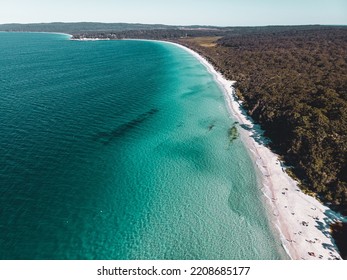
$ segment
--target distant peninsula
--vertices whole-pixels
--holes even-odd
[[[237,81],[237,94],[248,113],[265,131],[265,135],[271,140],[270,147],[280,155],[288,167],[287,171],[294,177],[300,180],[302,189],[311,194],[341,213],[347,214],[347,61],[347,26],[329,26],[321,25],[245,27],[191,26],[174,26],[154,24],[103,23],[80,22],[74,23],[1,24],[0,31],[29,32],[61,32],[73,35],[72,39],[148,39],[172,41],[189,47],[205,57],[228,79]]]
[[[237,27],[150,25],[117,23],[113,24],[97,23],[52,23],[48,24],[12,24],[0,25],[0,31],[30,32],[59,32],[71,34],[73,39],[150,39],[174,42],[192,49],[206,58],[228,80],[237,81],[236,94],[243,107],[251,118],[260,125],[269,141],[269,147],[280,156],[285,165],[286,172],[299,181],[301,189],[343,215],[347,215],[347,26],[328,26],[316,25],[294,26]]]

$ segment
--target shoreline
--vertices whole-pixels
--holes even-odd
[[[289,257],[296,260],[305,259],[317,260],[322,259],[326,260],[331,259],[342,259],[331,235],[330,230],[330,225],[335,222],[344,219],[342,217],[325,206],[313,197],[305,194],[298,188],[298,183],[287,174],[282,164],[277,155],[270,150],[265,144],[267,140],[263,135],[262,131],[245,113],[241,105],[236,98],[234,85],[237,81],[229,81],[210,64],[206,59],[196,52],[185,46],[176,43],[164,41],[158,41],[172,44],[185,50],[191,54],[201,62],[207,69],[211,73],[215,80],[223,91],[229,112],[234,119],[239,122],[238,129],[242,140],[248,150],[257,172],[261,183],[260,189],[266,200],[269,220],[277,230],[283,246]]]
[[[236,97],[234,84],[237,82],[225,79],[223,75],[216,70],[208,60],[193,50],[183,45],[169,41],[165,41],[145,39],[121,39],[125,40],[150,41],[171,44],[183,49],[195,57],[207,70],[213,77],[223,92],[229,114],[239,123],[238,128],[242,141],[246,147],[253,162],[260,184],[259,188],[264,197],[265,204],[269,220],[274,230],[276,230],[284,249],[289,257],[294,260],[317,260],[321,259],[325,260],[342,259],[332,237],[330,230],[330,225],[338,221],[343,221],[344,218],[327,207],[313,197],[305,194],[298,188],[298,183],[285,172],[285,168],[277,155],[270,150],[266,145],[267,139],[263,136],[263,132],[246,114]],[[91,39],[74,39],[70,38],[70,40],[83,41],[89,41],[108,40],[95,38]]]

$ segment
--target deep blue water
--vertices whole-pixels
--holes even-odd
[[[0,33],[0,259],[278,259],[286,257],[278,239],[272,232],[267,218],[253,165],[240,139],[230,141],[228,131],[234,122],[228,114],[221,91],[209,73],[194,57],[178,47],[164,43],[144,41],[102,41],[90,42],[70,41],[68,36],[60,34]]]

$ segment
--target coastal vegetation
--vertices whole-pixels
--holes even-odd
[[[102,36],[102,34],[109,36],[117,33],[124,34],[125,30],[129,35],[132,34],[146,33],[149,31],[154,30],[153,34],[157,33],[160,34],[160,31],[173,30],[182,30],[183,33],[186,30],[225,30],[225,28],[206,26],[177,26],[158,24],[123,23],[112,23],[90,22],[77,22],[73,23],[61,22],[55,22],[51,23],[38,23],[22,24],[16,23],[4,24],[0,24],[0,31],[17,32],[59,32],[79,35],[85,34],[90,35],[94,34],[98,36]]]
[[[279,154],[289,168],[288,173],[299,179],[303,190],[316,196],[322,201],[343,214],[347,214],[347,86],[347,26],[321,26],[317,25],[303,26],[238,27],[188,26],[178,26],[127,24],[75,23],[71,24],[54,23],[37,25],[0,25],[0,30],[9,31],[57,31],[73,34],[75,39],[92,38],[119,39],[130,38],[168,40],[188,46],[204,56],[228,79],[237,81],[237,95],[250,116],[264,129],[266,137],[270,139],[270,147]]]
[[[260,32],[255,31],[246,35],[230,33],[223,37],[216,40],[214,45],[204,45],[205,38],[183,38],[178,41],[192,48],[207,57],[226,78],[237,81],[237,95],[250,116],[265,129],[265,134],[271,141],[270,145],[284,160],[287,165],[291,166],[290,172],[300,180],[302,188],[308,192],[314,192],[324,202],[345,214],[347,213],[347,170],[346,161],[347,139],[346,135],[347,127],[347,27],[332,27],[300,29],[293,28],[276,32],[272,28],[264,29]]]
[[[332,233],[332,237],[333,237],[339,249],[341,257],[346,260],[347,258],[347,247],[346,238],[345,238],[347,234],[347,223],[346,223],[339,222],[332,225],[331,225],[330,229]]]

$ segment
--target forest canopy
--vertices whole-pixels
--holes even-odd
[[[299,179],[302,189],[317,195],[321,200],[342,213],[347,214],[347,85],[347,26],[322,26],[318,25],[294,26],[242,27],[184,26],[148,25],[118,23],[114,24],[94,23],[52,23],[22,25],[18,24],[0,25],[0,30],[9,31],[35,31],[64,32],[72,34],[74,39],[92,38],[123,39],[129,38],[166,40],[180,43],[193,49],[204,56],[228,79],[237,81],[237,95],[250,116],[265,129],[265,135],[271,140],[270,145],[282,158],[289,167],[288,173]]]
[[[206,47],[195,38],[181,39],[180,42],[196,50],[204,55],[229,79],[237,81],[237,94],[251,117],[260,124],[271,141],[271,148],[281,155],[287,165],[292,166],[289,172],[300,180],[303,189],[317,194],[320,199],[334,208],[342,212],[347,213],[347,174],[346,159],[347,139],[346,135],[347,127],[347,27],[316,28],[298,29],[294,28],[277,32],[272,30],[242,34],[229,34],[218,39],[213,47]]]

